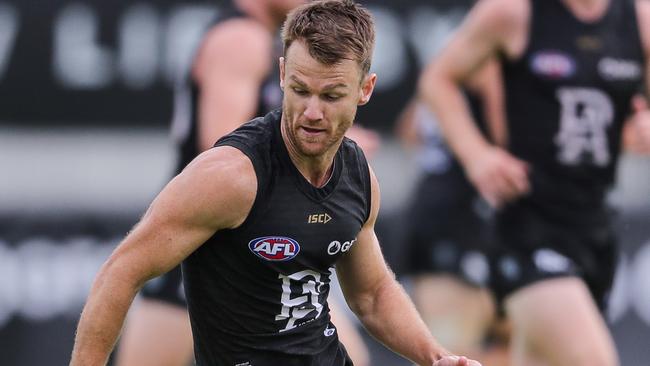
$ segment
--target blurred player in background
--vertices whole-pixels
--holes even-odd
[[[235,0],[232,7],[221,9],[218,17],[209,25],[197,50],[189,74],[176,90],[172,134],[178,145],[177,175],[201,152],[211,148],[218,139],[254,117],[265,114],[281,105],[282,99],[277,61],[282,51],[278,33],[280,26],[291,9],[305,2],[305,0]],[[141,299],[130,313],[117,351],[116,366],[178,366],[190,364],[193,355],[191,331],[187,312],[180,266],[147,283],[141,292]],[[333,301],[332,307],[339,334],[356,365],[368,365],[369,356],[363,340],[354,325],[346,316],[340,305]],[[359,128],[350,131],[371,154],[378,147],[378,139],[373,132]]]
[[[420,85],[421,95],[435,112],[449,145],[461,162],[469,179],[485,199],[498,209],[497,218],[498,244],[504,249],[493,266],[497,280],[492,287],[502,301],[513,328],[512,365],[618,365],[614,344],[601,314],[614,274],[617,252],[605,196],[614,180],[625,120],[639,147],[648,146],[650,113],[634,96],[642,83],[650,78],[650,2],[619,0],[485,0],[477,3],[449,44],[424,72]],[[486,60],[499,57],[504,84],[508,138],[505,149],[488,142],[478,131],[465,104],[460,87],[461,83]]]
[[[493,251],[491,219],[493,213],[467,180],[461,167],[447,147],[434,117],[427,106],[418,100],[413,100],[402,114],[397,126],[397,133],[406,146],[415,149],[415,157],[423,175],[413,191],[407,209],[405,244],[406,260],[404,274],[413,277],[413,300],[420,313],[434,335],[453,352],[470,355],[480,360],[485,365],[505,365],[507,361],[506,344],[498,344],[494,338],[487,342],[490,331],[497,320],[496,305],[487,287],[490,279],[489,259]],[[493,143],[501,146],[505,138],[505,126],[502,89],[498,64],[491,61],[469,78],[464,87],[468,104],[482,134]]]

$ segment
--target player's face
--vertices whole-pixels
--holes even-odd
[[[286,53],[286,59],[280,59],[281,85],[284,91],[283,106],[283,128],[290,148],[305,156],[316,156],[335,152],[348,128],[352,125],[358,106],[368,102],[375,84],[376,75],[362,75],[360,67],[356,61],[346,59],[335,65],[324,65],[312,57],[302,41],[294,41]]]

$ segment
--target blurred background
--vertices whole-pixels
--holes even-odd
[[[185,70],[202,29],[223,5],[223,1],[158,0],[154,1],[118,0],[109,1],[1,0],[0,5],[0,365],[16,366],[65,365],[69,359],[76,323],[95,272],[170,177],[175,159],[170,133],[174,81]],[[460,21],[473,0],[378,0],[364,2],[376,17],[378,36],[373,69],[380,77],[372,102],[359,110],[358,123],[380,130],[383,145],[372,161],[382,186],[383,202],[378,232],[388,261],[397,266],[400,261],[400,218],[406,199],[420,171],[394,135],[395,121],[414,91],[417,73]],[[650,161],[643,157],[625,155],[619,170],[620,180],[610,198],[618,213],[617,225],[623,250],[608,317],[624,366],[646,366],[650,355]],[[370,340],[373,365],[409,365]]]

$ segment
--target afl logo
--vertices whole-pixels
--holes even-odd
[[[531,59],[531,68],[534,73],[554,79],[567,78],[574,74],[576,66],[574,60],[569,56],[560,52],[554,51],[542,51],[534,54]]]
[[[269,236],[254,239],[249,242],[249,249],[259,257],[269,261],[286,261],[292,259],[299,253],[300,249],[298,242],[293,239],[285,237],[279,237]]]

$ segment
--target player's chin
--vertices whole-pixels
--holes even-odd
[[[326,152],[328,147],[326,143],[320,139],[305,139],[300,142],[300,149],[302,154],[306,156],[310,156],[310,157],[322,155]]]
[[[306,155],[311,156],[320,155],[324,154],[327,150],[327,142],[324,136],[312,136],[299,138],[298,143],[300,148],[300,152]]]
[[[321,146],[323,145],[306,144],[301,146],[301,152],[304,156],[311,157],[317,157],[323,155],[326,151],[327,150]]]

